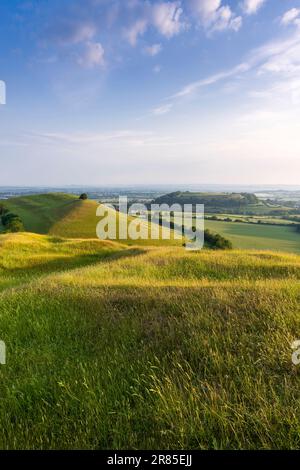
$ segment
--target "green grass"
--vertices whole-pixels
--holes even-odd
[[[200,449],[268,449],[299,448],[300,444],[300,369],[292,365],[290,343],[300,336],[300,256],[280,253],[235,251],[229,252],[190,252],[174,247],[130,247],[116,243],[91,240],[69,240],[56,237],[27,234],[0,235],[0,338],[7,344],[7,364],[0,366],[0,448],[5,449]]]
[[[26,231],[41,234],[47,234],[60,237],[80,239],[97,239],[96,228],[100,218],[95,215],[99,204],[96,200],[79,200],[76,196],[58,193],[51,193],[45,194],[13,198],[3,201],[7,209],[21,217]],[[121,241],[129,246],[134,244],[155,246],[168,245],[180,246],[183,242],[175,240],[172,235],[170,240],[164,240],[161,236],[159,240],[143,239],[132,242],[130,239]],[[116,223],[117,231],[116,241],[119,241],[119,227],[120,219],[124,217],[121,213],[116,213]],[[134,217],[128,217],[128,223],[133,221]]]
[[[205,228],[218,233],[230,240],[235,248],[242,249],[270,250],[275,251],[284,251],[294,253],[300,253],[300,235],[294,227],[284,226],[277,226],[241,223],[237,222],[225,222],[205,220]]]
[[[80,206],[81,201],[73,195],[54,193],[49,194],[28,196],[13,198],[3,201],[6,208],[11,212],[15,213],[20,216],[27,231],[36,233],[47,234],[55,222],[63,218],[73,210],[75,206]]]

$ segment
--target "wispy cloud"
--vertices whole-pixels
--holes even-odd
[[[146,19],[139,19],[132,25],[124,31],[124,36],[128,41],[131,46],[135,46],[137,42],[138,37],[146,32],[148,26],[147,23]]]
[[[245,14],[250,15],[257,13],[260,8],[266,3],[266,0],[244,0],[242,4],[242,9],[244,10]]]
[[[154,45],[144,47],[144,50],[146,54],[153,57],[157,55],[161,52],[162,48],[162,45],[160,44],[152,44]]]
[[[242,25],[242,16],[237,14],[226,0],[132,0],[128,1],[120,0],[109,1],[103,0],[73,0],[57,10],[53,10],[53,15],[47,26],[43,29],[41,43],[51,49],[52,54],[61,57],[77,58],[80,52],[80,59],[76,62],[82,66],[94,67],[98,65],[103,65],[103,53],[101,56],[101,46],[106,52],[106,62],[113,61],[116,54],[112,58],[108,52],[116,52],[123,39],[134,48],[141,39],[153,38],[153,33],[161,37],[159,41],[169,40],[192,29],[198,31],[200,25],[210,37],[214,32],[239,31]],[[158,42],[143,49],[149,56],[155,56],[160,52],[163,46],[160,42]],[[249,10],[254,8],[252,2],[256,2],[256,9],[263,0],[247,0]],[[79,51],[85,47],[85,53]]]
[[[180,33],[185,28],[185,24],[182,20],[183,9],[181,7],[181,1],[174,1],[172,2],[163,2],[153,5],[152,18],[153,24],[162,35],[168,38],[170,38]]]
[[[154,108],[151,113],[157,116],[158,116],[166,114],[170,112],[173,106],[171,103],[170,103]]]
[[[299,83],[300,61],[300,30],[297,28],[295,32],[284,38],[277,40],[268,42],[260,47],[253,49],[243,61],[230,69],[221,71],[217,73],[190,83],[186,85],[177,92],[165,99],[166,103],[153,109],[156,115],[168,113],[173,108],[176,101],[195,94],[202,88],[211,86],[220,82],[242,76],[252,71],[258,76],[265,74],[271,75],[274,83],[274,76],[279,77],[288,85],[285,89],[293,92],[294,96],[297,96]],[[268,87],[274,91],[282,89],[279,81],[276,88],[272,87],[268,84]]]
[[[300,15],[300,9],[296,8],[293,8],[289,10],[282,16],[281,20],[281,24],[286,26],[287,25],[293,23],[299,24],[298,23]]]
[[[203,27],[210,33],[215,31],[219,31],[232,30],[237,31],[241,28],[242,24],[242,17],[235,14],[232,10],[230,6],[222,3],[222,0],[191,0],[190,5],[191,9],[194,14],[199,20]]]
[[[134,130],[120,130],[104,133],[100,132],[84,133],[78,133],[44,132],[26,135],[28,141],[34,141],[39,144],[65,146],[91,148],[95,149],[103,145],[107,145],[115,147],[130,146],[136,147],[137,146],[172,145],[174,140],[167,136],[162,136],[150,131],[145,130],[141,131],[132,129]]]
[[[84,51],[81,56],[78,57],[78,61],[79,65],[84,66],[82,67],[93,68],[99,66],[103,67],[105,63],[104,58],[104,50],[103,46],[99,43],[95,43],[90,41],[86,43],[84,47]]]
[[[168,39],[169,39],[183,31],[185,28],[185,24],[182,18],[183,10],[181,7],[181,1],[163,2],[152,4],[148,2],[135,1],[131,6],[132,8],[139,7],[139,15],[138,19],[134,21],[135,22],[125,29],[124,36],[132,46],[136,45],[139,36],[143,36],[150,27],[154,27],[161,35]]]
[[[192,94],[201,88],[207,86],[212,85],[223,80],[234,76],[238,74],[243,73],[249,70],[250,66],[248,63],[243,63],[226,71],[221,72],[195,82],[190,83],[184,87],[175,94],[171,96],[172,99],[181,98]]]

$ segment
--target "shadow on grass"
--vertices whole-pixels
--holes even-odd
[[[21,283],[22,285],[26,279],[26,283],[38,278],[46,276],[50,274],[70,271],[85,267],[96,265],[102,262],[113,262],[119,259],[144,254],[146,251],[138,248],[134,248],[130,249],[125,249],[117,252],[112,251],[90,254],[83,254],[66,258],[60,258],[36,264],[36,265],[28,267],[8,268],[2,268],[4,276],[10,278],[11,282],[7,285],[0,287],[0,292],[8,288],[18,287]]]
[[[71,214],[75,207],[74,203],[78,200],[70,200],[56,207],[52,207],[54,206],[44,208],[40,207],[36,207],[30,208],[31,212],[41,219],[37,225],[32,225],[29,223],[27,224],[25,220],[25,226],[27,231],[42,234],[48,234],[53,226],[60,220],[66,217]],[[42,220],[42,227],[41,229],[40,224]]]

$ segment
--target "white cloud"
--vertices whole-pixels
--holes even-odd
[[[87,42],[85,45],[85,49],[83,54],[78,58],[78,64],[84,67],[91,68],[98,66],[103,66],[104,64],[104,49],[100,43]]]
[[[291,23],[295,23],[295,19],[296,20],[299,18],[300,14],[300,9],[296,8],[293,8],[289,10],[282,16],[281,20],[281,24],[286,25],[290,24]]]
[[[125,36],[131,45],[135,46],[137,42],[138,36],[142,36],[150,26],[154,27],[160,34],[169,39],[178,34],[185,29],[186,25],[181,19],[183,12],[180,1],[175,1],[171,2],[162,2],[154,4],[146,3],[145,4],[139,19],[135,23],[125,30]],[[132,8],[139,6],[139,2],[135,2],[130,6]]]
[[[236,31],[238,31],[242,25],[242,18],[239,16],[235,16],[232,12],[229,6],[223,6],[217,10],[214,23],[211,29],[213,31],[223,31],[229,29]]]
[[[242,26],[242,17],[240,16],[238,16],[234,18],[230,21],[230,29],[231,29],[237,32]]]
[[[237,66],[233,68],[210,76],[204,79],[191,83],[187,85],[174,95],[170,98],[179,98],[184,97],[190,95],[199,89],[206,86],[212,85],[224,79],[229,78],[238,74],[243,73],[249,70],[250,65],[246,63],[242,63]]]
[[[132,26],[125,31],[125,36],[129,43],[133,46],[135,46],[137,42],[138,35],[142,35],[146,32],[147,28],[147,22],[145,19],[141,19],[137,21],[132,25]]]
[[[264,72],[289,75],[295,74],[299,73],[300,67],[300,33],[298,29],[297,31],[284,40],[280,40],[268,43],[265,45],[253,51],[251,60],[254,62],[259,63],[259,69],[260,73],[266,73]]]
[[[300,103],[300,82],[299,78],[300,70],[300,32],[298,29],[294,34],[284,41],[271,44],[263,48],[259,53],[260,55],[264,54],[263,60],[259,67],[259,77],[263,76],[268,79],[272,82],[262,92],[262,97],[268,98],[273,102],[275,98],[284,103],[289,103],[293,105]]]
[[[244,11],[247,15],[251,15],[257,13],[258,10],[263,6],[266,1],[267,0],[244,0],[242,7]]]
[[[146,54],[153,57],[160,53],[162,49],[162,48],[161,44],[153,44],[153,45],[145,47],[146,48],[144,50]]]
[[[152,112],[153,114],[157,116],[164,115],[170,112],[173,106],[171,103],[166,104],[153,109]]]
[[[288,49],[272,56],[266,61],[262,65],[260,69],[261,72],[282,73],[286,73],[288,74],[300,72],[300,40],[299,43],[292,46]]]
[[[221,6],[221,0],[191,0],[191,5],[194,12],[198,14],[204,24],[209,25],[214,21],[216,12]]]
[[[242,17],[235,14],[231,9],[229,5],[223,5],[221,0],[190,0],[191,9],[196,17],[198,17],[202,25],[208,32],[219,31],[231,30],[238,31],[242,25]]]
[[[183,11],[181,7],[181,2],[176,1],[174,2],[166,2],[155,4],[153,5],[152,16],[152,20],[153,24],[162,35],[168,38],[170,38],[179,33],[183,30],[185,26],[183,22],[181,22],[181,18]]]

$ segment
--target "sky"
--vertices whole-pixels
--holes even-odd
[[[298,184],[300,169],[300,0],[30,0],[0,0],[0,104],[6,91],[6,103],[0,106],[0,185],[33,186],[147,184]]]

